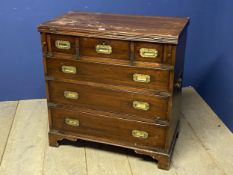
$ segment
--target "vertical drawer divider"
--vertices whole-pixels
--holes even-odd
[[[75,41],[76,55],[76,59],[79,59],[80,57],[80,43],[79,38],[76,38]]]
[[[132,66],[134,64],[135,56],[134,49],[135,51],[134,47],[134,43],[132,40],[130,43],[130,65]]]

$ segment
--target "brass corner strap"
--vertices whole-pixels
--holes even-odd
[[[53,81],[54,79],[54,77],[46,75],[45,76],[45,80],[48,81]]]
[[[174,86],[179,89],[182,88],[182,78],[179,78],[176,82]]]
[[[165,127],[169,126],[169,122],[165,120],[161,120],[159,117],[155,119],[155,124],[159,126]]]
[[[57,107],[57,104],[49,102],[47,104],[48,108],[53,108]]]

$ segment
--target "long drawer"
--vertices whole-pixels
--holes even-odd
[[[62,133],[63,132],[71,134],[80,136],[84,138],[92,137],[92,139],[104,142],[122,145],[129,147],[145,148],[154,150],[155,149],[163,149],[165,144],[166,127],[161,127],[146,123],[130,120],[115,118],[93,114],[87,112],[61,109],[57,108],[51,109],[52,125],[52,129],[57,130]]]
[[[49,101],[58,104],[62,104],[93,109],[115,113],[131,115],[129,116],[132,117],[146,119],[153,121],[167,119],[168,103],[168,97],[166,97],[150,94],[142,94],[138,93],[119,90],[113,88],[109,88],[106,86],[100,87],[93,85],[85,84],[85,82],[77,83],[67,83],[56,81],[48,81],[49,93]]]
[[[46,60],[47,70],[47,74],[57,79],[64,79],[86,81],[95,82],[115,85],[128,86],[140,88],[149,89],[156,91],[169,91],[170,73],[172,73],[168,70],[160,69],[138,68],[140,67],[125,66],[104,64],[96,63],[81,61],[75,61],[62,59],[48,58]]]

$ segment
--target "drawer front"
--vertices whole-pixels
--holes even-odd
[[[149,147],[152,149],[158,148],[163,149],[165,144],[165,139],[166,127],[159,127],[151,124],[143,123],[137,121],[127,120],[102,116],[85,112],[67,110],[56,108],[58,109],[53,108],[55,109],[51,109],[52,123],[52,129],[59,130],[59,132],[67,132],[71,133],[76,134],[85,138],[89,136],[94,137],[96,140],[128,146],[142,148]]]
[[[77,84],[66,83],[54,81],[49,81],[48,86],[49,84],[49,98],[51,102],[59,104],[64,104],[81,107],[100,110],[103,111],[122,114],[137,118],[149,119],[150,121],[154,121],[160,119],[166,119],[167,117],[168,98],[158,96],[141,94],[115,90],[102,87],[96,87],[91,85]]]
[[[133,42],[133,48],[129,41],[114,40],[106,39],[89,38],[60,35],[50,34],[50,42],[51,48],[49,48],[49,51],[57,53],[60,53],[72,55],[79,55],[80,57],[84,56],[89,57],[96,57],[96,59],[101,58],[107,58],[130,61],[133,57],[133,61],[152,62],[157,63],[172,64],[172,45],[167,46],[163,44],[143,42]]]
[[[57,79],[62,78],[64,79],[77,80],[95,82],[108,84],[115,85],[129,86],[133,87],[142,88],[160,91],[168,91],[170,71],[164,70],[156,70],[150,69],[140,68],[125,66],[115,66],[104,64],[92,63],[77,61],[70,61],[58,59],[47,59],[47,67],[48,75],[53,77]]]
[[[129,60],[130,49],[129,42],[125,41],[113,40],[104,39],[86,38],[80,38],[80,56],[100,57],[125,60]]]
[[[158,44],[142,42],[135,42],[135,60],[137,61],[150,62],[154,62],[163,63],[163,52],[164,48],[163,44]]]
[[[59,35],[55,35],[53,34],[50,36],[51,40],[50,39],[51,47],[51,52],[61,53],[75,55],[76,53],[75,37],[71,36]]]

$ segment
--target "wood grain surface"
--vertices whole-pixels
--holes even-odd
[[[41,32],[75,35],[84,36],[88,34],[89,37],[109,38],[116,39],[127,40],[144,41],[166,43],[170,43],[177,44],[178,42],[179,35],[187,24],[190,18],[166,17],[155,17],[130,15],[108,14],[95,13],[75,12],[69,12],[61,17],[51,20],[40,25],[38,29]]]

